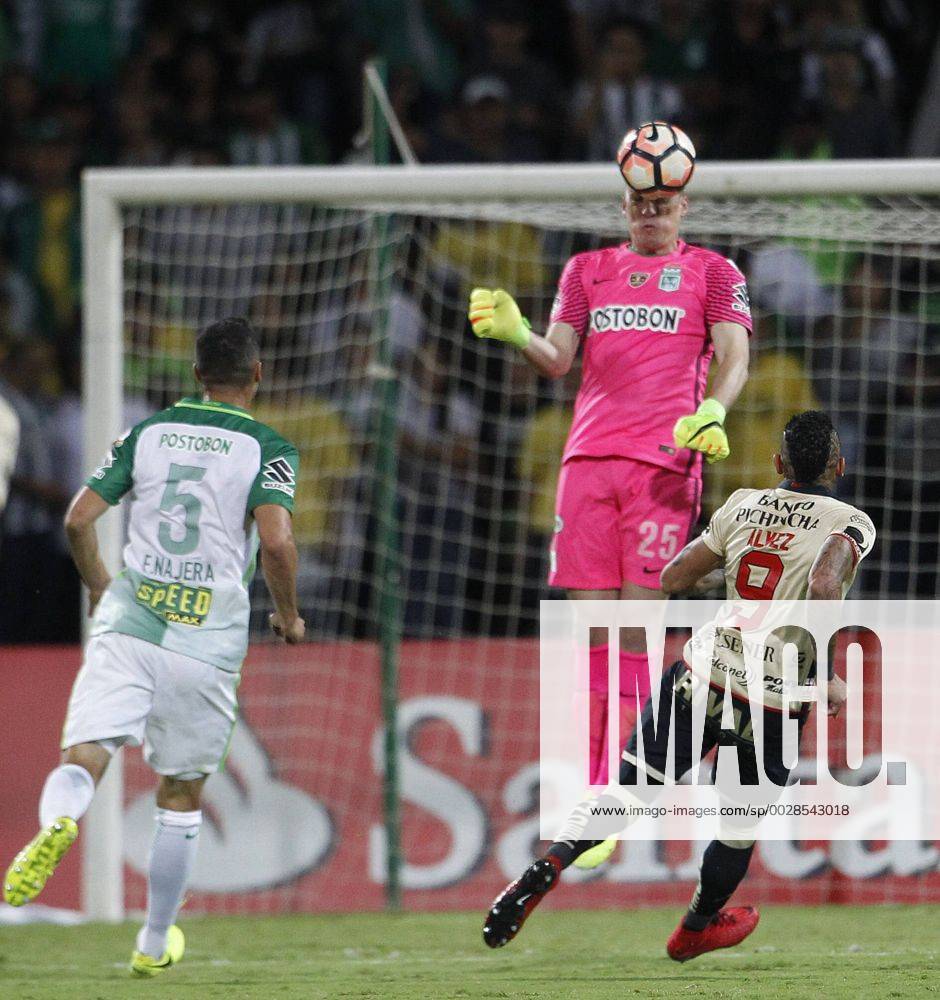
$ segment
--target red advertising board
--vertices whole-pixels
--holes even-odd
[[[301,646],[261,645],[252,648],[239,693],[242,711],[225,772],[207,782],[200,851],[189,908],[217,912],[269,912],[380,909],[383,905],[382,754],[381,671],[374,644],[336,642]],[[404,905],[415,910],[480,909],[525,865],[537,847],[538,651],[536,640],[459,640],[404,643],[401,650],[398,713],[402,807]],[[777,842],[760,844],[742,900],[790,903],[924,901],[940,899],[940,877],[935,844],[858,841],[824,844]],[[46,772],[55,764],[58,735],[79,653],[70,647],[0,649],[0,757],[4,764],[0,793],[0,855],[8,859],[35,831],[36,804]],[[557,906],[616,907],[686,903],[693,888],[698,844],[653,842],[622,845],[611,864],[577,882],[573,870],[552,899]],[[152,777],[133,750],[127,757],[125,844],[128,907],[141,908],[145,891],[143,874],[152,827]],[[42,897],[50,905],[77,906],[80,853],[73,852]]]

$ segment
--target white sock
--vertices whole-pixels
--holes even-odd
[[[156,815],[157,824],[149,861],[148,900],[147,922],[137,935],[137,950],[158,959],[165,953],[167,930],[176,920],[198,847],[198,836],[202,820],[202,811],[180,812],[158,808]]]
[[[41,796],[39,806],[40,825],[44,828],[60,817],[67,816],[77,821],[82,817],[92,800],[95,790],[94,780],[86,769],[76,764],[65,764],[58,767],[48,775]]]

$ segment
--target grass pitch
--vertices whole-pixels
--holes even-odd
[[[191,918],[180,923],[187,935],[187,954],[181,964],[155,980],[132,980],[125,970],[136,928],[128,925],[0,927],[0,996],[17,1000],[126,1000],[140,996],[178,1000],[273,998],[286,1000],[322,998],[434,998],[621,1000],[625,998],[813,998],[865,1000],[940,996],[936,964],[940,943],[940,906],[895,907],[765,908],[757,931],[743,945],[678,965],[665,958],[664,943],[678,916],[677,910],[552,912],[549,904],[507,948],[491,952],[481,943],[479,914],[307,916],[268,918]]]

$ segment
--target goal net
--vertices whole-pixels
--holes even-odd
[[[556,479],[578,375],[552,383],[538,378],[511,348],[474,338],[465,316],[468,291],[477,284],[510,289],[537,330],[545,328],[561,269],[571,254],[625,239],[616,178],[594,167],[562,168],[92,173],[86,181],[86,202],[99,210],[88,230],[89,441],[96,457],[127,422],[194,391],[191,362],[196,331],[223,315],[249,316],[260,338],[265,375],[254,414],[297,443],[301,457],[294,528],[300,554],[299,595],[310,641],[294,650],[271,642],[264,629],[271,603],[260,578],[253,589],[252,646],[240,692],[242,713],[226,771],[206,786],[207,818],[190,906],[220,913],[382,907],[388,866],[382,785],[388,762],[382,722],[397,705],[397,780],[384,788],[400,809],[402,890],[406,907],[476,908],[525,863],[534,846],[538,743],[538,601],[555,596],[545,585]],[[880,542],[861,568],[854,597],[935,598],[940,512],[940,190],[936,168],[913,164],[700,167],[682,237],[730,256],[748,277],[755,327],[750,381],[726,422],[733,456],[706,472],[703,519],[737,487],[773,484],[771,460],[787,417],[804,408],[824,408],[835,419],[849,467],[839,493],[872,516]],[[757,898],[793,901],[937,899],[936,853],[931,846],[860,843],[857,851],[763,847],[752,883]],[[697,863],[697,844],[630,844],[599,879],[567,889],[569,905],[592,905],[630,901],[685,903]],[[141,908],[152,815],[151,777],[137,757],[126,755],[119,825],[108,823],[126,863],[125,907]]]

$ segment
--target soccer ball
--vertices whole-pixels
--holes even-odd
[[[617,160],[622,176],[630,188],[638,192],[662,191],[675,192],[682,190],[693,176],[696,155],[694,145],[684,131],[674,125],[657,121],[644,124],[626,134],[618,151]]]

